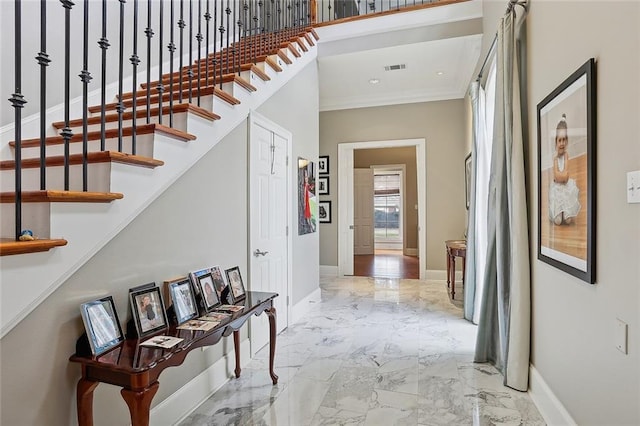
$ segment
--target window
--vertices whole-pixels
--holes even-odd
[[[401,212],[402,201],[401,198],[401,174],[397,171],[393,171],[374,175],[374,218],[375,238],[376,242],[392,242],[402,241]]]

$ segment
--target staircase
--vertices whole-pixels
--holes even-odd
[[[0,249],[2,264],[1,337],[7,333],[117,234],[166,189],[232,130],[247,119],[249,113],[258,107],[302,69],[315,60],[317,35],[311,27],[301,27],[257,36],[250,36],[178,70],[161,76],[157,81],[141,83],[139,91],[119,94],[114,102],[87,107],[87,117],[51,123],[57,134],[53,136],[10,142],[17,159],[1,161],[0,206],[2,215]],[[23,229],[29,228],[37,239],[31,241],[15,241],[16,217],[15,169],[18,160],[21,167],[20,209]],[[43,188],[40,182],[42,164],[47,182]],[[43,143],[46,148],[46,157],[40,159]],[[64,132],[70,129],[73,135],[65,140]]]

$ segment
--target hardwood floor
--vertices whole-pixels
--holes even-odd
[[[354,256],[354,276],[394,278],[409,279],[419,279],[419,257],[404,256],[401,250],[383,250],[377,249],[374,255],[358,255]]]

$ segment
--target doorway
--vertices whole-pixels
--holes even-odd
[[[418,277],[423,279],[426,272],[426,255],[425,251],[426,243],[426,165],[426,143],[425,139],[400,140],[342,143],[338,145],[338,162],[339,166],[338,197],[338,272],[340,276],[354,275],[354,246],[355,230],[354,212],[356,195],[354,188],[355,177],[354,163],[354,152],[361,149],[368,149],[410,147],[415,150],[416,184],[417,201],[412,205],[417,217],[414,230],[416,239],[414,247],[407,254],[417,256]]]

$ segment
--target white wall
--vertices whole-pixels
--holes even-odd
[[[528,173],[531,224],[530,228],[532,261],[532,363],[543,379],[578,425],[640,425],[640,257],[640,204],[626,204],[625,192],[626,172],[640,169],[640,31],[640,3],[633,1],[534,1],[530,3],[526,34],[528,42],[527,68],[530,169]],[[597,60],[597,81],[596,218],[596,285],[587,284],[537,259],[538,230],[536,105],[591,56]],[[485,1],[485,47],[490,42],[505,7],[504,1]],[[629,324],[629,352],[626,356],[615,349],[614,336],[616,317]]]
[[[316,62],[309,65],[258,109],[259,113],[284,128],[292,132],[293,140],[293,152],[289,162],[290,166],[296,162],[298,157],[302,157],[317,162],[318,155],[319,113],[318,75]],[[294,226],[290,230],[293,234],[293,286],[291,298],[291,304],[296,304],[318,288],[319,284],[319,226],[315,233],[298,236],[297,226],[295,221]],[[296,203],[293,209],[297,209]]]

